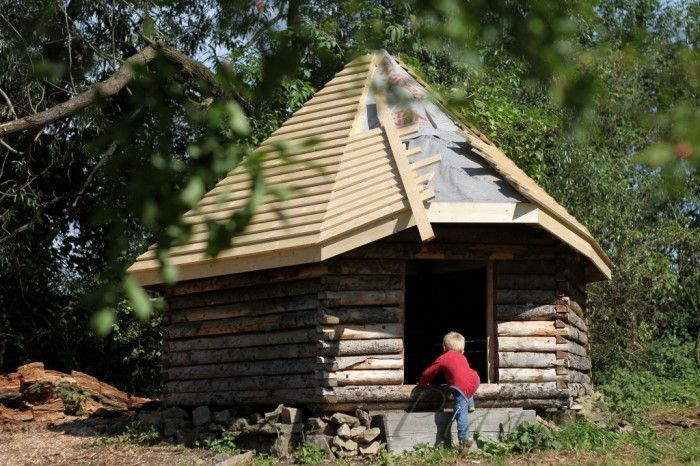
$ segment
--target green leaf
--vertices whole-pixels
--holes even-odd
[[[226,110],[228,114],[229,124],[232,130],[239,136],[249,136],[251,129],[248,119],[239,105],[234,101],[229,101],[226,105]]]
[[[152,314],[152,306],[148,296],[136,279],[132,275],[128,275],[124,278],[123,285],[124,290],[128,298],[135,316],[141,320],[145,320]]]
[[[113,310],[108,308],[104,308],[92,314],[90,321],[90,326],[95,333],[100,336],[103,337],[109,334],[112,330],[115,319],[115,314]]]
[[[180,199],[189,207],[194,208],[205,192],[205,188],[203,180],[200,178],[195,176],[189,180],[187,185],[180,195]]]

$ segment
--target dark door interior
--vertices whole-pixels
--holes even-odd
[[[486,266],[482,263],[476,263],[426,260],[410,262],[407,268],[405,306],[405,373],[404,380],[407,385],[417,383],[421,373],[442,351],[442,337],[450,331],[457,331],[466,337],[465,354],[470,364],[478,373],[482,381],[487,381],[486,324]],[[442,379],[434,382],[441,383]]]

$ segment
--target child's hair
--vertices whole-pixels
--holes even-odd
[[[446,351],[450,351],[464,352],[465,346],[465,340],[464,336],[459,333],[455,332],[449,332],[444,336],[443,341],[443,346]]]

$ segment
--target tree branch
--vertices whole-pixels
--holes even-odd
[[[241,95],[234,92],[226,92],[218,82],[214,73],[205,66],[176,49],[161,42],[149,40],[149,45],[136,54],[126,59],[120,68],[110,77],[89,87],[88,89],[66,101],[41,112],[0,124],[0,136],[42,127],[55,121],[65,118],[94,103],[100,98],[114,95],[123,89],[134,77],[134,69],[140,66],[144,66],[152,61],[160,54],[180,67],[182,72],[192,78],[201,80],[205,82],[213,96],[219,98],[231,97],[238,101],[247,113],[252,113],[252,106]]]

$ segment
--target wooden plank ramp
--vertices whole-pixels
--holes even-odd
[[[441,444],[458,445],[456,421],[451,424],[452,412],[416,412],[394,411],[377,411],[371,413],[380,428],[387,443],[388,450],[394,453],[400,453],[413,450],[416,445],[425,443],[431,446],[436,446]],[[477,409],[469,415],[469,429],[471,434],[478,432],[480,438],[488,438],[494,440],[499,440],[503,434],[511,432],[521,423],[536,423],[536,411],[519,408],[489,408],[487,409]]]

